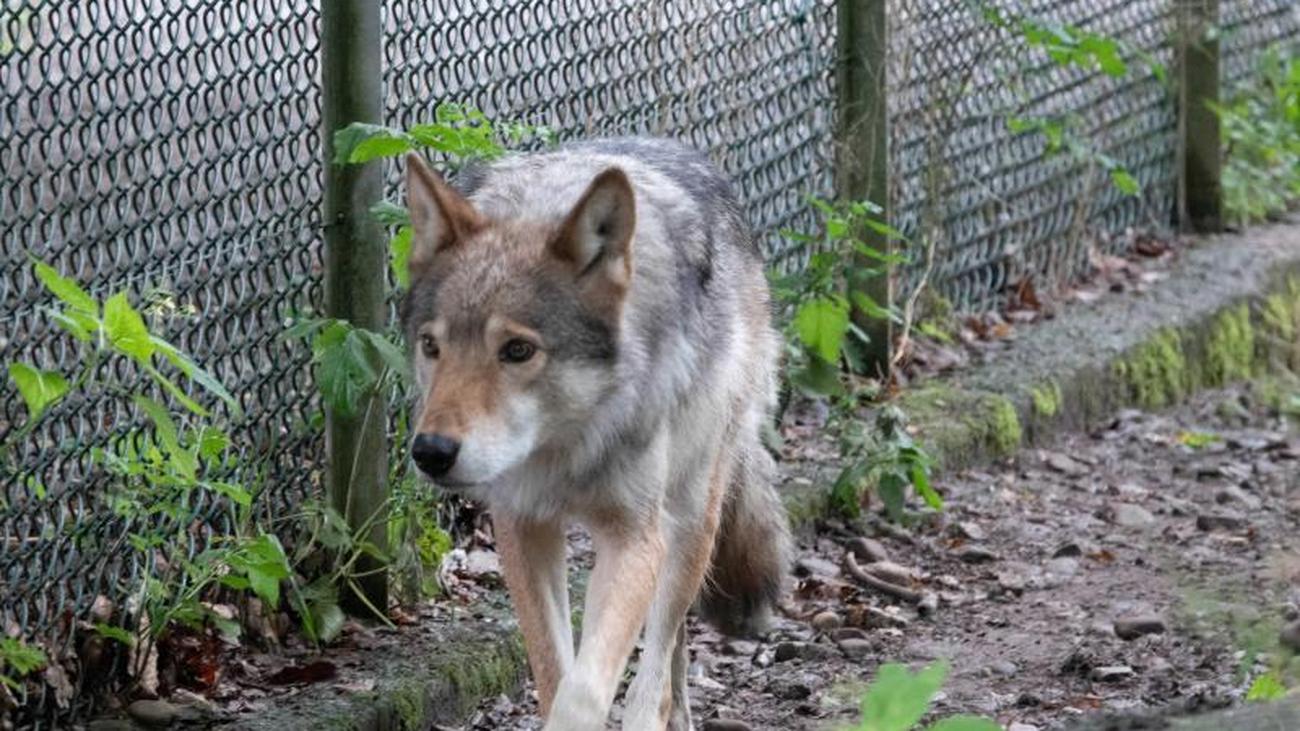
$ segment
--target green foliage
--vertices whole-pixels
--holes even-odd
[[[905,262],[907,258],[877,250],[863,239],[868,230],[896,241],[907,242],[903,235],[880,219],[881,207],[870,202],[833,204],[813,198],[811,203],[822,215],[822,232],[818,235],[789,231],[781,233],[797,245],[811,250],[806,265],[796,272],[784,275],[775,273],[771,276],[774,298],[792,313],[785,327],[787,350],[787,378],[791,384],[810,394],[823,395],[842,394],[841,365],[861,371],[861,348],[870,343],[870,337],[853,323],[856,318],[899,319],[897,311],[873,301],[864,291],[869,281],[884,274],[887,267]]]
[[[1230,220],[1240,226],[1266,219],[1284,211],[1300,197],[1300,61],[1282,46],[1269,48],[1260,58],[1255,72],[1244,79],[1233,95],[1219,105],[1211,105],[1221,120],[1225,159],[1222,181],[1225,207]]]
[[[918,725],[927,712],[935,696],[942,687],[949,670],[947,663],[941,661],[914,673],[901,664],[886,664],[881,666],[862,700],[862,718],[858,725],[844,731],[909,731]],[[1001,727],[990,720],[969,716],[954,716],[939,721],[929,726],[929,731],[1000,731]]]
[[[328,318],[304,318],[292,325],[285,333],[286,338],[310,340],[316,372],[315,381],[327,405],[342,414],[349,415],[356,413],[363,400],[384,394],[386,389],[400,388],[409,377],[409,362],[403,348],[382,334],[356,327],[347,321]]]
[[[905,505],[908,486],[912,486],[926,504],[937,510],[943,509],[943,500],[931,484],[932,459],[913,439],[906,429],[905,415],[894,406],[884,406],[877,414],[874,430],[869,430],[861,420],[849,415],[842,415],[840,452],[844,465],[831,489],[830,501],[833,509],[847,517],[860,516],[863,499],[874,490],[892,520],[901,521],[906,518]]]
[[[551,146],[557,140],[554,131],[546,127],[506,121],[494,121],[475,108],[453,103],[442,103],[436,107],[433,122],[413,125],[405,131],[374,124],[354,123],[336,132],[334,137],[335,151],[334,163],[338,165],[366,163],[376,159],[396,157],[421,148],[439,155],[448,167],[457,169],[472,161],[497,159],[510,147],[534,140]],[[394,282],[403,289],[409,286],[408,262],[412,233],[409,215],[405,207],[390,201],[382,201],[371,208],[371,212],[382,225],[396,228],[389,245],[391,270]]]
[[[38,648],[27,645],[23,640],[11,637],[0,637],[0,683],[15,691],[21,691],[21,686],[18,681],[24,676],[29,674],[42,667],[47,663],[47,658],[43,651]]]
[[[1287,688],[1279,671],[1273,670],[1257,676],[1248,690],[1246,697],[1246,701],[1270,701],[1279,699],[1287,695]]]

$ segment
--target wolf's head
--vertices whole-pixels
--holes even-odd
[[[613,383],[622,307],[632,278],[631,244],[635,226],[634,193],[626,175],[615,167],[598,174],[570,210],[559,210],[547,221],[483,214],[413,154],[407,157],[407,194],[413,232],[409,261],[410,289],[402,305],[402,327],[412,350],[419,398],[413,425],[412,457],[423,473],[448,487],[466,487],[490,482],[544,448],[564,448],[555,442],[589,419]]]

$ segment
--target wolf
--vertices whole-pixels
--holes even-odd
[[[603,729],[639,634],[645,630],[637,671],[626,692],[623,729],[690,729],[685,618],[692,606],[728,633],[750,633],[760,629],[781,591],[790,545],[786,517],[773,484],[774,463],[760,436],[772,415],[778,350],[763,259],[727,179],[699,151],[663,138],[616,138],[586,141],[539,153],[512,155],[461,174],[452,187],[413,152],[406,159],[406,194],[413,232],[408,263],[411,284],[400,307],[401,327],[411,348],[417,393],[410,448],[413,463],[436,485],[484,502],[492,518],[500,558],[549,731]],[[576,653],[566,578],[566,529],[573,521],[587,528],[596,550]]]

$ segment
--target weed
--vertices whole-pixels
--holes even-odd
[[[875,680],[871,683],[862,699],[860,723],[842,731],[909,731],[916,728],[927,712],[935,696],[942,687],[949,670],[947,663],[940,661],[916,673],[899,664],[885,664],[879,668]],[[936,722],[927,727],[929,731],[1000,731],[1001,726],[988,719],[970,716],[953,716]]]

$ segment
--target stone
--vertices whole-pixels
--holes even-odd
[[[1088,467],[1076,460],[1066,455],[1054,452],[1046,453],[1045,463],[1053,470],[1069,476],[1082,476],[1088,472]]]
[[[1076,558],[1068,557],[1057,557],[1047,562],[1042,580],[1045,587],[1052,588],[1063,585],[1075,576],[1080,565]]]
[[[855,638],[847,638],[837,643],[839,648],[847,657],[855,659],[864,657],[870,654],[873,650],[873,643],[867,639]]]
[[[1008,677],[1016,675],[1019,671],[1018,666],[1012,662],[1004,660],[999,660],[990,664],[989,669],[992,673]]]
[[[766,689],[767,693],[777,698],[784,700],[802,700],[812,696],[812,689],[806,683],[795,681],[790,681],[776,680],[769,684]]]
[[[752,726],[746,722],[738,719],[710,719],[703,722],[702,727],[703,731],[752,731]]]
[[[1007,731],[1039,731],[1039,727],[1029,724],[1017,722],[1013,722],[1007,727]]]
[[[960,551],[957,555],[959,559],[967,563],[976,564],[993,562],[998,560],[998,555],[986,548],[976,546],[968,546]]]
[[[830,636],[832,640],[841,643],[846,640],[851,639],[860,639],[865,640],[869,639],[869,634],[860,628],[852,627],[842,627],[831,632]]]
[[[1295,653],[1300,653],[1300,621],[1293,621],[1282,630],[1279,640],[1282,645]]]
[[[1118,503],[1112,507],[1111,519],[1116,524],[1128,528],[1147,528],[1155,522],[1155,517],[1147,510],[1141,506],[1130,503]]]
[[[923,616],[930,616],[937,613],[939,605],[939,595],[931,591],[922,592],[921,598],[916,607],[918,613]]]
[[[1083,556],[1083,551],[1081,546],[1077,542],[1069,541],[1058,546],[1052,554],[1052,559],[1063,558],[1077,558]]]
[[[848,542],[847,547],[857,560],[861,563],[871,563],[889,560],[889,553],[882,543],[874,539],[863,537],[857,537]]]
[[[982,541],[986,540],[986,534],[982,527],[975,523],[970,521],[962,521],[953,524],[950,532],[957,537],[963,538],[974,541]]]
[[[839,628],[843,626],[843,618],[835,612],[831,611],[824,611],[818,613],[812,617],[810,624],[815,630],[825,633]]]
[[[127,708],[127,713],[140,724],[153,728],[165,728],[189,715],[185,707],[162,700],[154,700],[142,699],[131,703]]]
[[[1220,512],[1218,513],[1202,513],[1197,516],[1196,523],[1198,529],[1205,532],[1226,531],[1236,531],[1245,528],[1247,524],[1245,518],[1237,514],[1228,512]]]
[[[1249,510],[1258,510],[1261,506],[1261,502],[1259,498],[1252,495],[1247,492],[1240,487],[1235,485],[1228,485],[1215,492],[1215,502],[1221,505],[1236,503]]]
[[[1116,619],[1114,623],[1114,634],[1122,640],[1130,641],[1146,635],[1166,633],[1167,627],[1163,619],[1155,615],[1134,615]]]
[[[841,572],[840,567],[831,561],[815,556],[806,556],[796,561],[794,572],[797,577],[816,576],[833,578],[839,576]]]
[[[773,660],[777,663],[785,662],[802,656],[802,648],[801,643],[789,642],[780,642],[773,647]]]
[[[1133,677],[1135,673],[1132,668],[1126,665],[1118,666],[1102,666],[1091,669],[1090,678],[1097,682],[1118,682]]]

